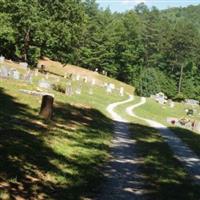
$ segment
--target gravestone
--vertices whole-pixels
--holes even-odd
[[[38,68],[36,68],[34,72],[34,74],[37,78],[38,74]]]
[[[16,80],[19,80],[20,79],[20,75],[19,71],[15,70],[13,72],[13,77],[12,78]]]
[[[65,93],[67,96],[71,96],[73,93],[72,85],[71,82],[68,82],[66,88]]]
[[[111,84],[107,84],[106,89],[107,94],[108,93],[112,93],[112,85]]]
[[[1,69],[1,77],[7,78],[9,75],[9,71],[7,67],[6,66],[2,66],[4,67],[1,67],[0,71]]]
[[[159,92],[161,93],[157,93],[155,96],[156,103],[157,101],[159,104],[163,104],[167,103],[167,99],[166,101],[167,97],[163,94],[165,93]]]
[[[53,107],[54,97],[50,95],[44,95],[42,98],[41,108],[40,109],[40,113],[38,113],[46,119],[50,120],[52,117],[53,111]]]
[[[124,96],[124,88],[122,87],[120,87],[120,96]]]
[[[84,83],[87,83],[88,82],[88,78],[86,76],[84,77],[83,78]]]
[[[24,77],[24,81],[26,81],[28,83],[32,83],[32,73],[30,69],[25,73]]]
[[[80,79],[80,75],[76,75],[76,80],[79,81]]]
[[[174,108],[175,104],[170,98],[168,101],[168,103],[170,108]]]
[[[189,105],[195,105],[193,106],[199,105],[199,101],[192,99],[187,99],[186,98],[185,103]]]
[[[51,86],[49,82],[43,79],[39,81],[38,85],[40,88],[49,89],[51,88]]]
[[[96,80],[94,79],[92,79],[92,85],[93,87],[96,83]]]
[[[75,90],[76,94],[80,95],[81,94],[81,90],[82,88],[81,83],[76,90],[76,92]]]
[[[24,62],[20,62],[19,65],[25,69],[29,68],[28,67],[28,63]]]
[[[3,63],[5,61],[5,57],[1,56],[0,57],[0,63]]]

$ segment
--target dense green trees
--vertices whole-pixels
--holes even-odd
[[[8,58],[27,61],[34,67],[39,57],[46,56],[64,63],[76,64],[89,69],[93,70],[97,68],[101,71],[105,70],[111,76],[130,84],[136,86],[138,94],[147,96],[159,91],[165,92],[171,98],[193,98],[200,99],[200,79],[199,75],[200,69],[200,6],[190,6],[186,8],[174,8],[160,11],[154,7],[150,9],[144,4],[139,4],[132,10],[122,13],[112,13],[109,9],[101,10],[95,0],[17,0],[0,0],[0,53]]]

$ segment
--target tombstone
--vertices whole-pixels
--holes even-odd
[[[155,96],[156,103],[157,101],[159,104],[163,104],[167,103],[167,99],[166,101],[167,97],[163,94],[165,93],[159,92],[161,93],[157,93]]]
[[[168,101],[168,103],[170,108],[174,108],[175,104],[170,98]]]
[[[88,78],[86,76],[84,77],[83,78],[84,83],[87,83],[88,82]]]
[[[80,75],[76,75],[76,80],[79,81],[80,79]]]
[[[38,74],[38,68],[36,68],[34,72],[34,74],[37,78]]]
[[[46,69],[45,65],[42,64],[40,67],[40,69],[41,73],[45,73]]]
[[[45,119],[50,120],[52,117],[53,111],[53,107],[54,97],[50,95],[45,95],[42,97],[42,101],[40,110],[39,114],[45,118]]]
[[[92,79],[92,85],[93,87],[96,83],[96,80],[94,79]]]
[[[76,91],[76,94],[80,95],[81,93],[81,85],[78,85],[80,86],[76,89],[75,93]]]
[[[124,88],[122,87],[120,87],[120,96],[124,96]]]
[[[98,72],[98,68],[95,68],[95,72]]]
[[[32,73],[30,69],[25,73],[24,77],[24,81],[26,81],[28,83],[32,83]]]
[[[186,98],[185,103],[189,105],[195,105],[193,106],[198,105],[199,105],[199,101],[192,99],[187,99]]]
[[[1,56],[0,57],[0,63],[3,63],[5,61],[5,57]]]
[[[19,65],[25,69],[29,68],[28,67],[28,63],[24,62],[20,62]]]
[[[189,116],[192,116],[194,113],[193,109],[188,109],[186,114]]]
[[[112,88],[111,84],[108,84],[106,87],[106,92],[108,93],[112,93]]]
[[[9,76],[9,72],[7,67],[6,66],[2,66],[4,67],[1,67],[1,77],[7,78]]]
[[[49,82],[43,79],[39,81],[38,85],[40,88],[49,89],[51,88],[51,86]]]
[[[67,76],[67,73],[65,72],[64,77],[66,80]]]
[[[110,82],[110,86],[113,91],[115,89],[115,85],[111,83]]]
[[[14,69],[12,78],[16,80],[19,80],[20,78],[20,74],[16,69],[15,71]]]
[[[72,85],[71,82],[68,82],[66,88],[65,93],[67,96],[71,96],[73,93]]]

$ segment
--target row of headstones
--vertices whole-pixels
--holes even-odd
[[[10,68],[6,66],[2,66],[1,68],[0,66],[0,77],[5,78],[11,78],[17,80],[24,80],[29,83],[32,83],[32,74],[31,70],[27,70],[27,71],[24,75],[20,74],[20,72],[14,68]]]

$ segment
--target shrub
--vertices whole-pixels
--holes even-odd
[[[65,93],[66,87],[64,84],[59,83],[57,84],[53,84],[52,88],[54,88],[52,89],[58,92]]]

